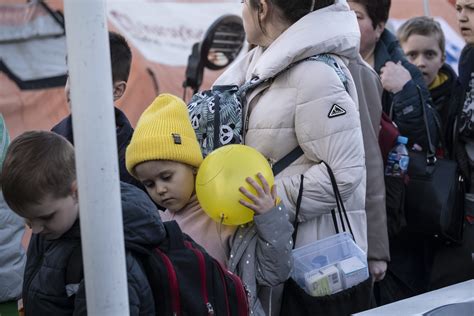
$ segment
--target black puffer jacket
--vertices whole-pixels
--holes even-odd
[[[401,91],[395,94],[389,92],[384,90],[382,98],[383,111],[389,115],[392,107],[393,116],[392,119],[397,125],[402,135],[408,137],[409,144],[416,143],[420,145],[426,150],[428,147],[428,142],[421,104],[421,99],[417,87],[420,87],[425,104],[430,104],[430,94],[424,82],[423,76],[416,66],[408,62],[395,36],[389,30],[384,30],[375,48],[375,63],[374,68],[379,74],[382,67],[389,61],[396,63],[400,62],[410,73],[412,80],[406,83]],[[431,138],[433,145],[438,144],[438,134],[435,123],[434,112],[428,108],[427,115]]]
[[[134,131],[128,119],[122,111],[115,107],[115,117],[117,137],[118,162],[120,177],[121,181],[134,185],[145,191],[145,190],[142,184],[130,175],[126,169],[125,162],[125,156],[126,148],[130,142],[132,135]],[[72,117],[70,114],[50,130],[64,137],[74,145]]]
[[[438,113],[441,120],[441,124],[443,133],[442,138],[445,151],[445,155],[454,160],[454,142],[458,139],[457,134],[453,131],[456,121],[462,110],[463,92],[462,87],[458,80],[457,76],[453,69],[448,64],[444,64],[439,72],[447,76],[447,80],[440,85],[430,90],[434,106]]]
[[[26,316],[38,316],[87,315],[85,296],[84,282],[80,282],[77,294],[69,298],[66,292],[66,269],[69,265],[69,261],[74,250],[81,245],[79,219],[72,228],[57,240],[48,241],[37,235],[33,235],[28,250],[23,289],[23,300]],[[165,231],[156,207],[144,192],[134,186],[121,182],[121,189],[125,242],[147,247],[158,245],[165,237]],[[138,261],[133,254],[127,251],[126,256],[130,310],[130,315],[155,315],[153,296],[145,274]]]

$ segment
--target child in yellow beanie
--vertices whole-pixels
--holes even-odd
[[[229,240],[235,231],[235,227],[221,225],[210,218],[202,209],[197,200],[195,192],[195,177],[198,169],[203,159],[194,131],[189,121],[187,108],[183,101],[177,97],[167,94],[162,94],[156,98],[140,117],[130,143],[126,151],[126,165],[128,172],[142,182],[150,196],[156,203],[166,209],[161,215],[163,221],[176,220],[183,232],[190,236],[212,256],[225,265],[229,252]]]
[[[272,287],[283,283],[289,276],[292,265],[291,251],[292,247],[291,240],[293,228],[288,219],[288,215],[283,205],[276,205],[277,199],[275,187],[270,188],[265,178],[259,173],[260,184],[248,177],[247,182],[256,189],[257,195],[252,194],[241,186],[240,190],[252,203],[241,200],[242,204],[252,209],[255,213],[254,221],[238,227],[225,226],[212,220],[201,208],[195,194],[195,177],[198,168],[203,160],[199,145],[189,119],[187,107],[182,100],[172,95],[162,94],[146,109],[140,118],[126,152],[126,167],[131,174],[141,181],[154,201],[167,209],[162,216],[163,221],[176,220],[183,231],[189,235],[211,255],[223,263],[227,263],[229,269],[240,277],[246,285],[249,292],[250,307],[254,315],[269,315],[272,305],[278,304],[279,298],[272,291]]]

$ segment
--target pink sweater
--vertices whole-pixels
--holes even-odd
[[[230,250],[230,244],[229,240],[233,235],[236,230],[237,226],[227,226],[216,222],[209,217],[203,210],[199,204],[195,195],[193,195],[187,205],[179,211],[174,213],[167,210],[160,214],[163,221],[176,220],[182,231],[190,236],[196,242],[200,245],[212,256],[227,266],[227,262]]]

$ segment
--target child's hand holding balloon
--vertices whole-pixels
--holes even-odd
[[[246,188],[242,187],[239,188],[239,191],[254,203],[251,203],[243,199],[239,199],[239,203],[251,209],[257,214],[263,214],[267,212],[273,208],[276,204],[277,200],[276,187],[273,185],[270,189],[270,186],[264,176],[260,173],[258,173],[257,176],[260,181],[262,185],[261,185],[251,177],[247,177],[246,180],[256,191],[257,195],[255,195],[247,190]]]

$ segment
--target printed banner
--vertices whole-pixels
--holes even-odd
[[[109,19],[128,40],[149,60],[155,62],[172,66],[185,66],[192,49],[193,44],[202,40],[207,29],[215,20],[224,15],[229,14],[241,15],[241,3],[237,1],[228,3],[187,3],[165,2],[149,0],[136,0],[132,1],[114,0],[107,0],[107,10]]]

